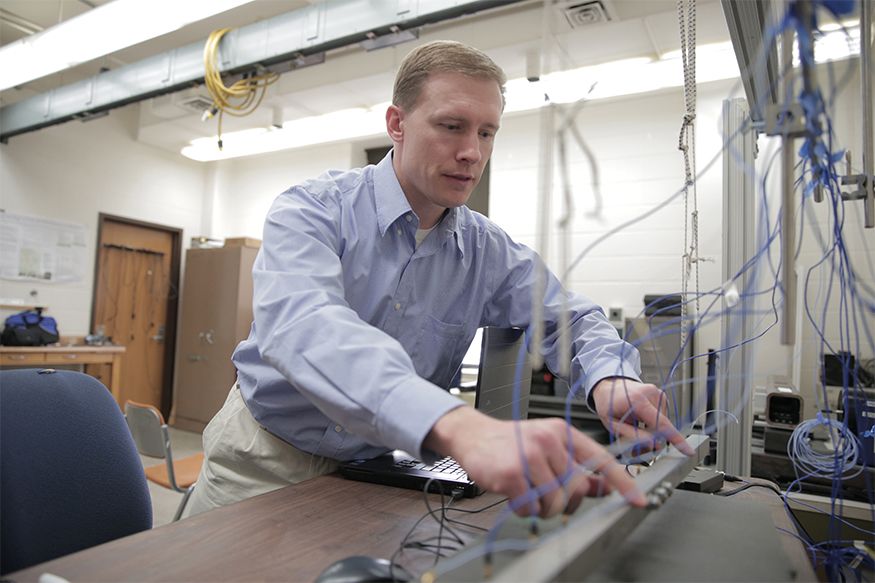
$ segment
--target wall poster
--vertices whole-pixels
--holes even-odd
[[[0,278],[21,281],[39,281],[45,283],[72,283],[84,281],[86,258],[86,227],[82,225],[0,211]]]

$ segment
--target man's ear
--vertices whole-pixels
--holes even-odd
[[[402,141],[403,137],[403,131],[402,126],[404,115],[403,110],[394,104],[389,106],[386,112],[386,126],[388,135],[393,142],[398,143]]]

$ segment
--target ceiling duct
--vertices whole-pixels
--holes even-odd
[[[222,39],[220,46],[220,68],[223,73],[239,74],[266,69],[282,72],[295,68],[302,59],[331,50],[430,24],[516,3],[523,0],[403,0],[375,2],[371,0],[328,0],[233,30]],[[29,98],[0,108],[0,142],[5,142],[11,137],[74,119],[91,117],[117,107],[202,84],[204,79],[203,55],[204,45],[198,42]]]

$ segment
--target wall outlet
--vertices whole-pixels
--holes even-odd
[[[623,309],[619,307],[611,307],[608,312],[609,320],[613,322],[622,322],[623,318]]]

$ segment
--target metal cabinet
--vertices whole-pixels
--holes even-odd
[[[256,246],[227,246],[220,248],[188,249],[186,256],[180,331],[177,344],[176,373],[174,388],[174,404],[171,421],[174,426],[191,431],[201,431],[222,406],[236,377],[236,373],[230,358],[237,344],[248,336],[252,320],[252,266],[258,250]]]

